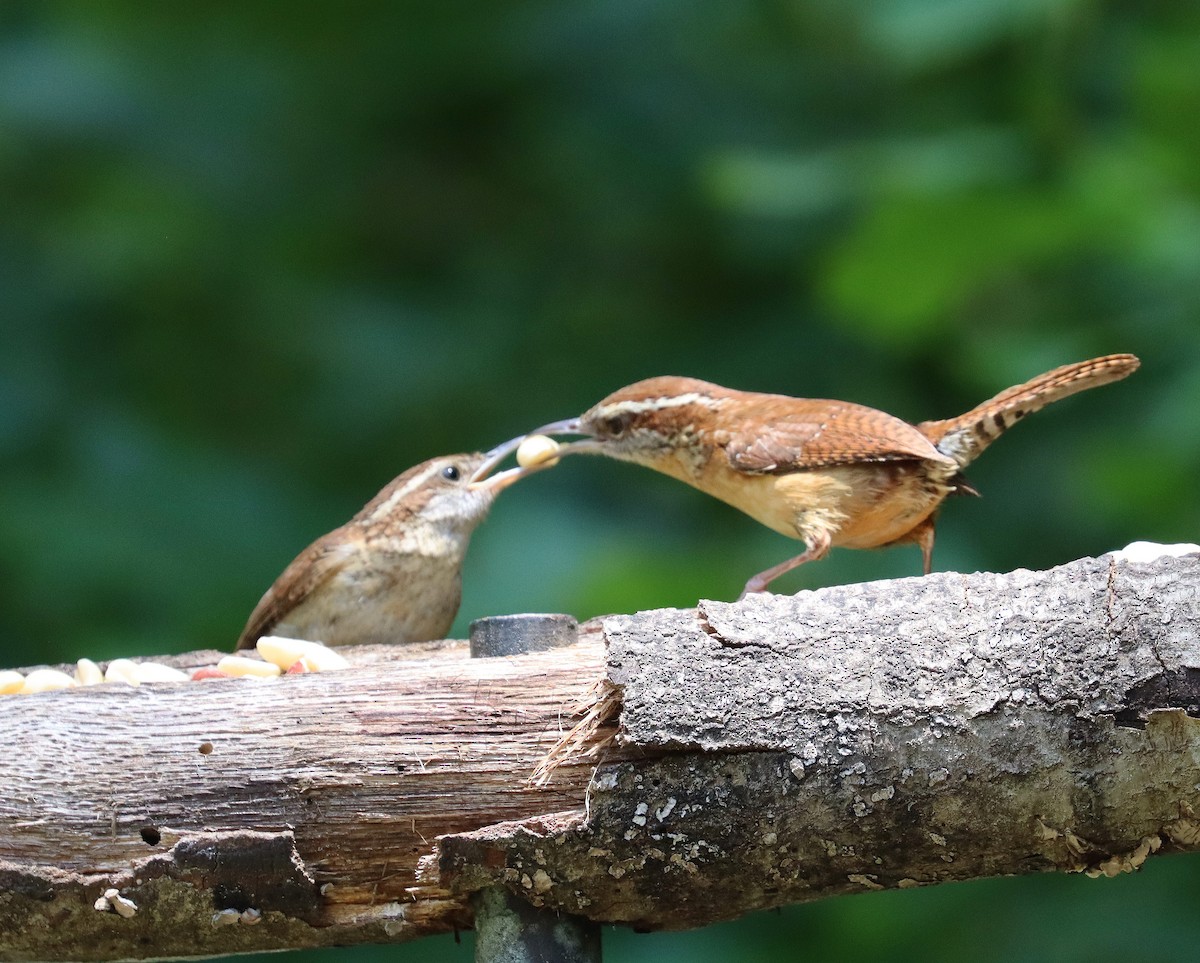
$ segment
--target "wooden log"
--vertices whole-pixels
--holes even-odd
[[[1200,753],[1200,555],[1135,563],[1108,555],[1037,573],[939,575],[608,618],[583,627],[577,646],[507,659],[469,660],[462,645],[350,652],[354,668],[320,675],[72,690],[0,699],[0,736],[12,749],[0,773],[0,958],[55,960],[185,956],[404,939],[470,925],[469,893],[498,882],[538,905],[645,928],[697,926],[757,909],[851,891],[1005,873],[1063,870],[1110,874],[1138,867],[1150,854],[1200,845],[1197,759]],[[96,901],[110,888],[137,907],[129,918]]]
[[[468,900],[438,884],[434,847],[443,834],[580,806],[594,761],[567,761],[550,785],[534,788],[527,778],[561,734],[565,720],[602,673],[602,643],[594,630],[571,648],[513,658],[470,660],[463,644],[442,647],[424,661],[401,660],[403,648],[379,662],[379,649],[348,651],[362,666],[331,673],[140,686],[107,685],[0,699],[0,741],[11,747],[0,772],[0,955],[3,959],[84,960],[191,955],[406,939],[472,925]],[[92,907],[112,887],[139,908],[131,919]]]

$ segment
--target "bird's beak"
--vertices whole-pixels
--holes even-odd
[[[583,440],[562,444],[555,458],[569,454],[586,453],[595,453],[603,451],[602,442],[583,426],[581,418],[579,417],[551,423],[541,427],[530,433],[550,436],[563,434],[584,436]]]
[[[485,478],[480,478],[478,470],[468,483],[468,489],[472,491],[487,491],[497,494],[531,472],[531,469],[518,467],[505,470]]]
[[[487,452],[484,460],[468,481],[468,488],[473,491],[486,490],[496,494],[526,476],[547,467],[553,463],[512,468],[493,474],[498,465],[517,449],[527,436],[522,435],[505,442]]]
[[[491,474],[502,461],[519,446],[524,436],[511,440],[487,452],[484,461],[468,480],[468,489],[472,491],[484,490],[497,494],[529,473],[529,469],[518,467]]]
[[[582,426],[579,417],[548,424],[528,433],[509,440],[487,452],[484,461],[471,477],[468,484],[472,490],[487,488],[498,492],[526,476],[554,465],[561,455],[600,450],[598,441],[589,436],[584,440],[562,445],[557,456],[542,463],[525,467],[519,467],[492,474],[496,467],[517,450],[525,439],[533,435],[559,435],[563,434],[590,435]]]

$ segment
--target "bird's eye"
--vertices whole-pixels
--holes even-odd
[[[443,469],[441,473],[444,478],[451,481],[458,481],[460,478],[460,473],[459,468],[453,465],[449,465]]]
[[[629,426],[629,419],[627,415],[623,414],[616,414],[605,417],[602,421],[602,427],[605,434],[610,437],[617,437],[624,433]]]

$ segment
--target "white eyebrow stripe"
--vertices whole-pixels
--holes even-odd
[[[371,517],[376,518],[390,514],[396,506],[400,502],[415,490],[425,485],[431,477],[441,470],[444,466],[439,462],[430,466],[424,471],[411,478],[405,485],[395,491],[373,511]]]
[[[603,407],[601,411],[614,413],[621,412],[632,414],[638,414],[651,410],[658,410],[669,407],[678,407],[694,404],[701,404],[716,407],[723,403],[724,399],[720,399],[696,392],[689,392],[680,395],[662,396],[658,398],[642,401],[629,400],[617,402]]]

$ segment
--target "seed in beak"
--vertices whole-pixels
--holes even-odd
[[[557,463],[560,444],[553,439],[545,435],[534,434],[529,436],[523,440],[517,450],[516,456],[517,464],[524,468],[538,467],[542,466],[549,467]]]

